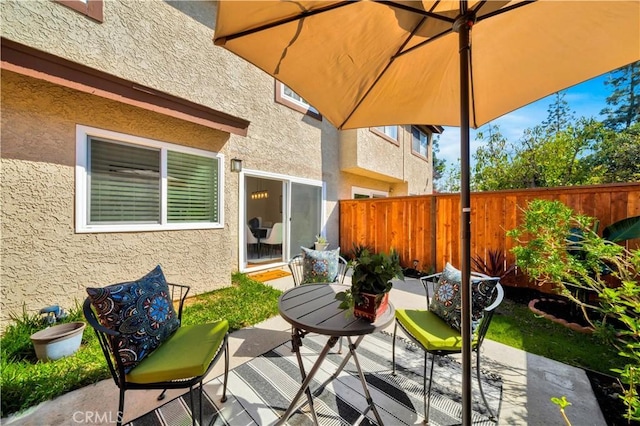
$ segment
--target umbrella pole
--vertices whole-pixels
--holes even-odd
[[[454,30],[459,33],[460,85],[461,126],[460,131],[461,163],[461,193],[460,197],[461,211],[461,258],[462,288],[461,300],[462,306],[461,315],[462,357],[463,370],[462,381],[462,425],[466,426],[471,424],[472,403],[471,396],[471,344],[472,340],[471,333],[471,311],[470,260],[471,256],[470,249],[470,218],[471,214],[470,201],[470,140],[469,97],[469,82],[470,32],[475,17],[462,10],[463,15],[454,23]]]

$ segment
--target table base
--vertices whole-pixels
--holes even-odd
[[[292,328],[292,349],[296,354],[303,382],[299,390],[294,397],[287,410],[276,425],[283,425],[298,407],[298,402],[304,393],[306,396],[314,423],[314,424],[319,425],[313,402],[313,397],[309,388],[309,385],[317,372],[329,351],[333,348],[340,338],[335,336],[330,337],[318,357],[312,368],[307,376],[300,351],[302,344],[302,339],[306,333],[300,329]],[[382,426],[383,424],[377,409],[370,394],[366,380],[356,353],[356,349],[365,336],[361,335],[353,342],[351,336],[347,337],[348,341],[349,353],[345,357],[334,374],[322,385],[323,388],[331,381],[337,378],[348,362],[351,357],[353,357],[363,389],[368,406],[361,415],[355,424],[360,424],[370,410],[374,413],[377,423]]]

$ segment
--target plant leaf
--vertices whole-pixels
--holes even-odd
[[[634,217],[630,217],[614,223],[606,227],[603,231],[603,237],[612,242],[619,242],[631,239],[640,238],[640,216],[636,216]]]

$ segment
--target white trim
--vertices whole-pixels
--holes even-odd
[[[201,229],[224,229],[224,172],[225,158],[223,154],[135,136],[107,130],[81,125],[76,125],[75,208],[76,212],[75,229],[76,233],[129,232],[159,231]],[[88,205],[89,199],[87,195],[88,188],[87,183],[88,176],[87,169],[88,164],[87,147],[89,137],[103,138],[119,142],[160,149],[161,153],[161,164],[166,165],[167,150],[192,154],[210,158],[218,158],[218,223],[168,223],[166,201],[167,180],[166,167],[161,167],[161,215],[159,224],[133,224],[99,225],[87,223]]]

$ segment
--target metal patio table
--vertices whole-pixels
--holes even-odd
[[[351,357],[353,357],[368,405],[360,417],[359,422],[363,420],[369,410],[372,410],[379,425],[383,423],[370,395],[367,384],[355,350],[367,334],[371,334],[388,326],[394,319],[395,310],[390,302],[388,309],[372,323],[349,314],[343,309],[339,308],[340,302],[334,298],[337,293],[350,287],[338,284],[317,283],[297,286],[287,291],[280,296],[278,305],[281,316],[292,325],[292,346],[297,358],[303,382],[299,390],[291,402],[286,412],[276,424],[283,425],[296,409],[302,394],[306,393],[307,401],[315,424],[319,424],[314,407],[313,400],[309,385],[330,350],[341,337],[347,337],[349,344],[349,352],[329,380],[335,379],[340,373]],[[310,371],[306,375],[300,350],[302,339],[308,333],[316,333],[330,337]],[[354,342],[352,337],[357,337]]]

